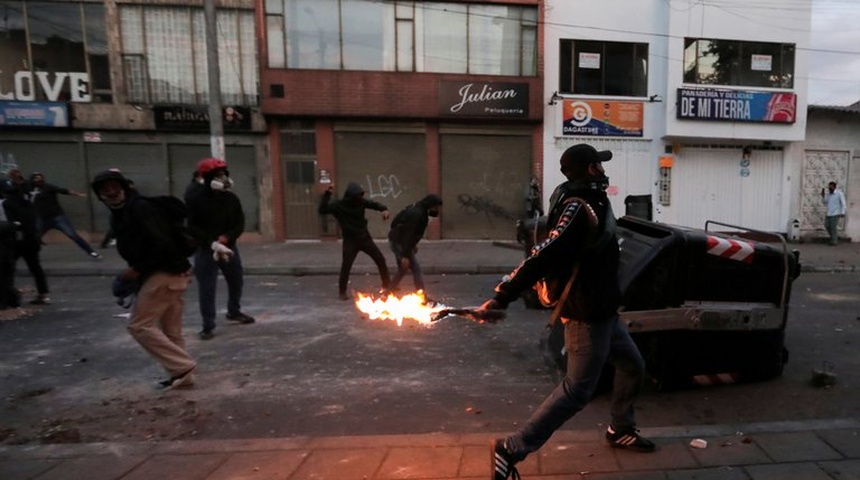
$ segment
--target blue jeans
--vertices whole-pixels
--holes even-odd
[[[395,250],[395,256],[397,267],[397,271],[391,282],[391,289],[394,289],[398,287],[400,282],[405,276],[408,270],[412,271],[413,282],[415,290],[425,290],[425,287],[422,270],[414,251],[404,255],[398,254]],[[408,260],[410,265],[409,269],[402,269],[401,262],[404,258]]]
[[[228,289],[228,314],[236,314],[240,312],[240,305],[243,289],[243,267],[239,250],[236,245],[228,245],[234,253],[230,261],[224,262],[218,262],[213,259],[213,252],[208,246],[199,248],[194,256],[194,274],[198,284],[198,294],[199,308],[202,319],[203,330],[211,330],[215,328],[217,281],[219,269],[224,276]]]
[[[87,241],[80,237],[66,215],[60,215],[50,219],[37,219],[37,226],[40,239],[49,229],[56,229],[60,231],[73,241],[83,250],[87,253],[93,253],[94,250]]]
[[[568,355],[566,376],[538,408],[523,427],[507,439],[506,446],[516,461],[520,461],[543,445],[553,433],[589,403],[599,382],[604,365],[608,362],[615,367],[615,372],[610,411],[613,427],[617,429],[635,428],[633,403],[638,393],[645,374],[645,362],[626,329],[621,324],[617,314],[609,318],[591,323],[569,320],[565,325],[565,347]]]

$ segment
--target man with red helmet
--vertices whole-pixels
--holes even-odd
[[[188,227],[200,245],[194,256],[194,273],[198,282],[199,306],[203,324],[198,336],[204,340],[213,339],[215,326],[217,278],[219,269],[223,275],[228,286],[227,320],[243,324],[254,323],[255,319],[241,311],[240,304],[243,291],[243,267],[236,241],[244,231],[245,219],[241,203],[237,195],[231,191],[233,184],[225,161],[217,158],[206,158],[198,162],[196,171],[203,182],[197,186],[189,187],[184,194],[188,210]]]

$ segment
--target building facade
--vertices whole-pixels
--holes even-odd
[[[3,21],[0,33],[0,172],[16,167],[26,174],[37,171],[44,173],[48,182],[77,191],[88,192],[88,181],[95,173],[108,168],[120,168],[145,195],[170,194],[182,197],[198,159],[211,156],[211,139],[208,115],[209,93],[208,85],[204,11],[201,4],[182,1],[40,1],[0,0]],[[226,0],[218,4],[217,14],[220,76],[226,158],[247,215],[247,231],[265,233],[266,166],[268,155],[265,124],[258,108],[258,72],[253,2],[241,0]],[[92,194],[87,200],[66,198],[61,201],[74,225],[84,233],[105,232],[108,214]]]
[[[768,231],[786,232],[797,210],[791,199],[797,194],[802,165],[797,144],[806,138],[807,76],[811,2],[794,2],[791,9],[775,11],[765,5],[725,5],[657,0],[607,0],[599,10],[560,0],[546,0],[546,9],[545,69],[544,192],[562,180],[555,161],[568,145],[583,142],[614,151],[615,157],[606,166],[612,185],[609,190],[616,213],[626,212],[632,206],[657,221],[700,228],[709,220]]]
[[[826,209],[822,203],[820,194],[830,181],[835,181],[838,187],[845,193],[847,204],[847,212],[845,217],[840,223],[841,237],[853,240],[860,238],[860,204],[856,200],[856,196],[860,190],[860,177],[856,174],[860,159],[860,138],[857,134],[860,129],[860,103],[845,107],[809,106],[806,140],[798,146],[797,150],[801,156],[802,172],[799,182],[799,195],[793,197],[792,211],[797,213],[800,240],[813,240],[825,238],[824,220]]]
[[[525,197],[531,175],[540,175],[542,106],[540,1],[536,0],[462,1],[457,2],[344,0],[325,2],[313,0],[259,0],[256,4],[260,21],[261,109],[268,123],[273,186],[272,223],[276,239],[313,238],[337,234],[333,220],[320,218],[316,211],[321,192],[332,186],[339,198],[350,181],[363,185],[367,198],[384,203],[393,213],[430,193],[440,193],[445,204],[439,221],[428,228],[427,238],[512,238],[514,221],[526,212]],[[388,227],[377,215],[368,215],[371,234],[384,238]]]

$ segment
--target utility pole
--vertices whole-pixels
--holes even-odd
[[[204,9],[206,29],[207,66],[209,94],[210,145],[212,157],[226,160],[223,129],[222,106],[220,92],[220,74],[217,35],[217,21],[215,0],[204,0]]]

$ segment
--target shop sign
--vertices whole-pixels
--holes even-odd
[[[643,102],[618,101],[576,100],[565,100],[562,104],[562,134],[578,136],[638,137],[642,137],[644,128],[644,109]]]
[[[45,127],[69,127],[68,105],[61,102],[18,102],[0,101],[0,126],[22,126]]]
[[[163,130],[210,131],[210,126],[208,105],[177,105],[175,106],[154,106],[153,110],[156,129]],[[222,109],[223,128],[225,132],[246,131],[251,130],[251,113],[249,108],[245,107],[228,106]]]
[[[466,116],[523,118],[528,116],[529,96],[529,85],[524,83],[462,82],[442,81],[439,85],[439,95],[440,115],[445,116]]]
[[[794,123],[796,119],[796,95],[792,93],[762,92],[714,89],[690,89],[678,88],[677,119],[686,119],[728,121],[776,123]]]
[[[36,97],[37,87],[49,101],[54,102],[59,100],[64,86],[68,84],[70,98],[68,100],[82,103],[91,102],[92,98],[89,92],[89,75],[85,72],[74,72],[18,71],[14,73],[13,84],[13,89],[9,91],[0,90],[0,100],[34,101]]]

